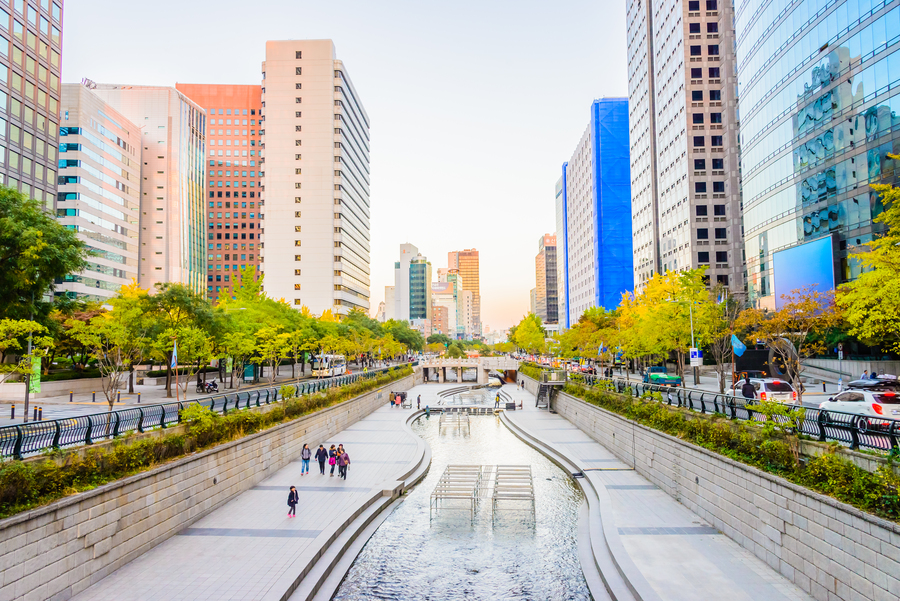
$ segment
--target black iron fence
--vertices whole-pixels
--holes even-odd
[[[747,407],[759,403],[730,395],[703,390],[644,383],[638,380],[628,380],[618,377],[609,378],[579,374],[571,377],[570,381],[594,387],[605,381],[613,391],[638,398],[647,393],[659,393],[663,402],[669,405],[688,408],[703,413],[717,413],[736,420],[748,420],[761,422],[771,419],[789,428],[798,429],[800,433],[822,442],[834,441],[848,445],[852,449],[866,448],[887,452],[900,450],[900,420],[811,408],[788,406],[788,415],[766,415]]]
[[[81,445],[89,445],[102,440],[107,440],[130,433],[166,428],[181,422],[181,412],[185,407],[199,403],[218,413],[225,415],[230,411],[266,405],[279,401],[280,390],[285,386],[293,388],[296,396],[311,394],[331,388],[347,385],[363,379],[370,379],[408,365],[414,367],[418,361],[393,367],[377,369],[366,372],[298,382],[281,383],[271,387],[255,388],[237,392],[228,392],[185,401],[133,406],[128,408],[62,419],[42,421],[0,427],[0,458],[20,459],[49,450]]]

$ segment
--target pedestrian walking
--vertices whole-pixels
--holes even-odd
[[[417,400],[417,410],[421,408],[421,395],[418,395]]]
[[[350,464],[350,459],[348,453],[343,450],[339,457],[339,477],[340,477],[346,480],[347,476],[347,471]]]
[[[398,393],[395,398],[395,404],[397,408],[400,408],[401,406],[401,397],[399,393]]]
[[[336,464],[336,460],[337,454],[335,445],[332,444],[328,452],[329,458],[328,462],[331,467],[330,472],[330,477],[334,477],[335,468]]]
[[[864,380],[869,379],[868,370],[864,370],[864,371],[860,377],[861,380]]]
[[[320,445],[316,452],[315,457],[319,464],[320,468],[320,474],[323,475],[325,474],[325,465],[328,458],[328,452],[323,445]]]
[[[290,508],[288,513],[288,517],[291,518],[295,517],[296,511],[296,506],[299,501],[299,495],[295,486],[291,486],[290,489],[288,498],[287,503]]]
[[[309,448],[308,444],[304,444],[301,453],[302,467],[301,472],[301,476],[306,475],[309,471],[309,464],[311,456],[311,451]]]
[[[746,378],[741,388],[741,392],[742,396],[746,399],[756,399],[756,390],[749,378]]]
[[[499,392],[498,392],[495,398],[495,409],[499,408],[501,397]]]

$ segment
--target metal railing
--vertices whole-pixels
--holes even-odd
[[[213,411],[225,415],[230,411],[266,405],[279,401],[280,390],[284,386],[293,387],[296,396],[302,396],[376,377],[405,366],[415,367],[419,362],[414,362],[365,372],[299,382],[277,384],[273,386],[213,395],[186,401],[144,405],[62,419],[42,421],[0,427],[0,458],[19,459],[53,449],[92,444],[102,440],[109,440],[126,434],[166,428],[181,423],[181,410],[193,404],[203,404]]]
[[[848,445],[851,450],[866,448],[887,452],[900,449],[900,420],[867,416],[814,408],[803,408],[803,418],[799,419],[800,407],[789,407],[790,412],[798,417],[777,415],[769,416],[775,421],[788,427],[799,426],[800,433],[822,442],[834,441]],[[608,382],[614,392],[639,398],[646,393],[660,393],[663,402],[669,405],[687,408],[703,413],[717,413],[734,420],[745,420],[763,422],[770,418],[764,414],[747,407],[759,401],[748,403],[746,399],[704,390],[644,383],[637,380],[628,380],[618,377],[609,378],[589,375],[570,376],[570,382],[594,387],[601,382]]]

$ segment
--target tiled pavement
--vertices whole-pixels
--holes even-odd
[[[392,409],[385,406],[329,440],[308,440],[313,453],[319,445],[344,444],[351,459],[347,481],[329,475],[329,465],[323,477],[315,460],[311,461],[312,474],[301,477],[301,462],[297,460],[258,485],[93,585],[75,597],[77,601],[166,600],[213,600],[282,598],[285,578],[296,577],[310,560],[317,555],[339,525],[384,485],[391,489],[395,480],[418,462],[416,437],[402,425],[412,410]],[[286,501],[290,485],[296,485],[300,494],[296,518],[288,518]],[[439,388],[431,384],[428,388],[429,401]]]
[[[612,502],[613,516],[603,516],[605,521],[611,517],[616,526],[620,540],[629,557],[662,601],[691,601],[711,599],[728,599],[732,601],[811,601],[810,597],[751,553],[716,530],[663,491],[624,464],[605,448],[563,417],[535,409],[533,394],[511,388],[523,400],[523,411],[508,412],[507,417],[535,438],[548,444],[585,470],[585,475],[597,486],[605,487]]]

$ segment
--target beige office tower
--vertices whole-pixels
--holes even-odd
[[[64,84],[61,99],[57,217],[62,224],[75,231],[92,252],[83,271],[65,277],[54,294],[87,300],[103,301],[116,295],[121,287],[138,278],[141,174],[141,130],[82,84]]]
[[[205,295],[207,286],[207,218],[205,192],[206,112],[174,88],[168,87],[99,84],[91,91],[141,129],[140,247],[139,252],[138,283],[144,288],[152,288],[156,283],[177,282]]]
[[[462,251],[453,251],[448,253],[448,268],[458,270],[463,282],[462,290],[472,291],[472,308],[471,312],[472,332],[475,336],[480,336],[481,330],[481,308],[479,262],[479,252],[475,249],[466,249]]]
[[[682,271],[706,266],[710,287],[720,284],[736,292],[744,291],[741,197],[739,166],[737,95],[734,48],[733,0],[628,0],[627,21],[634,286],[641,291],[655,272]]]
[[[262,66],[262,156],[261,160],[263,209],[261,267],[265,276],[264,291],[271,297],[284,299],[299,309],[304,305],[317,315],[328,309],[344,315],[355,307],[369,313],[370,281],[369,120],[342,62],[336,59],[332,40],[299,40],[266,42],[266,59]]]

